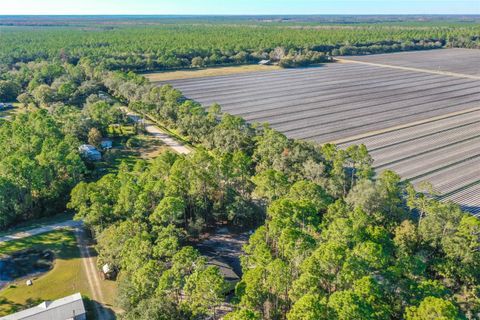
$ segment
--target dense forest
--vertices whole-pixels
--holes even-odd
[[[213,105],[206,109],[170,86],[154,87],[142,76],[123,70],[141,70],[191,66],[191,60],[199,56],[204,64],[232,63],[232,57],[244,52],[244,59],[258,59],[283,52],[291,57],[306,54],[326,56],[347,47],[362,53],[371,52],[373,46],[384,44],[383,50],[408,50],[401,45],[414,45],[409,49],[442,46],[478,46],[478,27],[346,26],[307,28],[212,24],[208,25],[112,26],[87,29],[83,26],[19,27],[2,27],[0,99],[4,101],[18,100],[26,111],[10,120],[0,120],[0,227],[69,207],[91,230],[97,242],[99,266],[108,262],[118,273],[119,303],[124,310],[123,319],[203,319],[216,316],[226,300],[225,294],[232,289],[216,267],[211,266],[191,244],[202,233],[220,224],[255,230],[248,241],[242,261],[243,277],[234,289],[233,309],[225,319],[432,319],[474,319],[480,311],[480,258],[479,245],[480,221],[453,204],[439,202],[419,192],[393,172],[387,171],[374,175],[371,158],[364,146],[353,146],[344,150],[330,144],[321,146],[314,143],[290,139],[265,125],[249,124],[241,118],[222,113],[221,106]],[[79,144],[92,140],[92,133],[105,134],[109,125],[126,121],[118,105],[124,105],[159,122],[191,142],[195,149],[190,155],[179,155],[166,151],[152,161],[138,160],[132,165],[123,162],[116,172],[107,173],[97,179],[87,179],[91,164],[81,159],[76,151]],[[113,99],[102,99],[100,92],[108,93]]]
[[[298,66],[328,61],[327,57],[331,55],[365,54],[449,47],[479,48],[480,28],[477,20],[444,20],[421,23],[406,20],[393,23],[394,19],[367,25],[368,20],[352,23],[348,20],[321,25],[308,21],[297,21],[294,17],[281,24],[269,16],[262,20],[239,19],[231,21],[217,19],[199,21],[188,19],[139,18],[131,20],[120,20],[107,17],[103,20],[47,19],[24,25],[28,17],[23,20],[2,19],[4,26],[0,26],[2,37],[2,47],[0,51],[0,64],[14,65],[19,62],[27,62],[40,59],[61,61],[76,64],[80,58],[88,59],[108,70],[140,71],[236,64],[255,63],[262,59],[270,59],[286,67]]]
[[[341,150],[332,145],[319,146],[311,143],[293,140],[265,126],[253,126],[236,117],[221,113],[219,105],[212,105],[207,112],[195,102],[182,100],[181,93],[168,86],[153,87],[134,74],[109,73],[106,85],[112,94],[129,102],[131,108],[151,115],[192,140],[199,148],[188,157],[165,153],[150,164],[140,161],[131,169],[124,168],[115,176],[106,176],[94,184],[81,183],[73,190],[70,205],[98,234],[99,260],[114,264],[120,271],[120,302],[127,312],[125,319],[162,319],[166,313],[169,319],[197,318],[212,315],[221,304],[226,285],[219,274],[199,262],[199,253],[183,244],[209,226],[226,221],[232,225],[254,226],[261,220],[266,222],[251,236],[242,261],[243,279],[236,287],[237,310],[226,317],[232,319],[426,319],[432,314],[448,319],[472,318],[479,310],[477,291],[480,278],[478,244],[479,221],[452,204],[442,204],[417,192],[393,172],[385,171],[374,180],[370,157],[363,145]],[[123,89],[126,81],[130,90]]]

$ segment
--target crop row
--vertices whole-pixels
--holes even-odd
[[[480,102],[480,81],[430,74],[370,66],[346,64],[331,64],[322,67],[264,72],[182,80],[172,82],[174,86],[180,89],[187,97],[195,100],[206,106],[215,102],[219,103],[224,111],[241,116],[251,122],[267,122],[290,137],[314,140],[322,143],[373,130],[378,130],[384,128],[474,107]]]
[[[442,50],[425,51],[409,52],[404,52],[389,54],[384,54],[364,56],[345,57],[350,60],[406,67],[410,67],[434,71],[442,71],[465,74],[469,75],[480,76],[480,50],[476,49],[446,49]]]
[[[351,138],[340,146],[362,143],[366,145],[374,159],[374,166],[378,172],[389,168],[418,186],[424,181],[431,182],[435,190],[447,200],[453,199],[471,212],[480,211],[480,196],[471,196],[471,190],[480,180],[480,81],[453,76],[359,64],[329,64],[322,67],[288,70],[282,70],[173,81],[172,84],[183,92],[185,96],[207,106],[213,103],[220,103],[223,111],[240,116],[250,122],[266,122],[289,137],[312,140],[322,143],[345,139],[359,135],[366,138]],[[449,68],[461,70],[458,63]]]
[[[466,210],[480,214],[480,197],[476,196],[469,198],[471,186],[480,182],[480,110],[476,110],[395,130],[363,138],[348,141],[339,146],[344,148],[349,145],[362,143],[366,145],[374,159],[374,166],[378,172],[387,169],[394,170],[404,178],[409,180],[418,187],[423,182],[428,182],[432,184],[434,191],[445,199],[457,202]]]

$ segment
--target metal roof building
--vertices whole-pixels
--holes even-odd
[[[101,160],[101,154],[96,147],[93,146],[88,144],[84,144],[79,147],[79,152],[85,157],[89,160],[93,161],[97,161]]]
[[[79,292],[74,294],[54,301],[46,301],[33,308],[28,309],[0,318],[0,320],[86,320],[86,313],[81,295]]]

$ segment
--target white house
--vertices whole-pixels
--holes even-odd
[[[267,59],[259,61],[259,63],[257,64],[262,65],[267,65],[271,64],[271,61],[269,60],[265,60]]]
[[[86,320],[86,313],[82,298],[80,293],[75,293],[75,294],[56,300],[43,302],[37,306],[15,313],[0,318],[0,320]]]
[[[88,144],[84,144],[79,147],[79,151],[81,155],[89,160],[93,161],[97,161],[101,160],[101,156],[102,158],[100,151],[98,151],[98,149],[93,146]]]

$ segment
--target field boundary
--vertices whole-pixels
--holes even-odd
[[[281,70],[281,67],[270,65],[269,66],[254,64],[233,64],[228,65],[224,65],[201,68],[184,68],[161,71],[154,71],[140,74],[152,83],[167,83],[171,81],[213,77],[258,72]]]
[[[340,139],[329,142],[327,143],[336,144],[343,144],[357,140],[362,139],[368,138],[374,136],[396,131],[416,126],[445,119],[456,116],[470,113],[480,111],[480,107],[476,107],[454,112],[434,117],[422,120],[411,122],[401,125],[390,127],[384,129],[372,131],[361,134]]]
[[[437,71],[419,68],[399,66],[384,64],[376,63],[361,61],[353,60],[342,58],[336,58],[334,59],[340,63],[351,63],[367,65],[375,66],[380,67],[396,69],[408,71],[420,72],[434,74],[450,76],[460,78],[464,78],[476,80],[480,80],[480,76],[469,75],[465,74],[451,72],[445,71]]]

